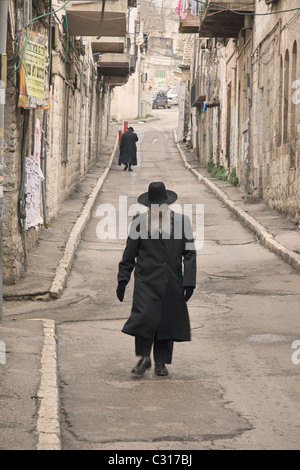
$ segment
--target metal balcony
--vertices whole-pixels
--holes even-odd
[[[180,23],[179,29],[179,33],[183,33],[188,34],[198,33],[200,25],[199,16],[194,16],[189,12],[188,12],[185,18]]]
[[[91,45],[93,53],[123,53],[125,49],[125,38],[121,37],[102,37],[98,39],[93,37],[91,41]]]
[[[206,100],[206,93],[204,90],[204,86],[203,77],[201,77],[199,73],[197,73],[194,81],[191,86],[191,106],[194,107],[201,107],[202,105]]]
[[[239,32],[244,26],[244,19],[246,14],[254,12],[255,6],[255,0],[242,0],[238,1],[230,0],[224,1],[216,0],[218,1],[210,0],[204,7],[200,14],[200,24],[199,33],[200,37],[212,38],[213,37],[234,38],[238,37]],[[239,14],[234,13],[231,9],[239,13]],[[241,14],[240,13],[245,13],[245,15]]]
[[[82,0],[80,1],[72,1],[66,5],[67,13],[67,17],[70,35],[79,36],[92,36],[115,37],[126,37],[126,17],[128,5],[128,0],[106,0],[105,3],[104,14],[102,11],[102,1],[96,1]]]
[[[104,85],[112,87],[125,85],[128,81],[129,77],[119,77],[109,76],[105,76],[104,79]]]
[[[121,54],[115,53],[107,53],[102,55],[99,59],[97,64],[98,74],[104,76],[111,77],[115,77],[128,78],[130,71],[130,58],[128,53]]]

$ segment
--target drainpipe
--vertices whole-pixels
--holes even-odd
[[[251,118],[252,111],[253,89],[253,66],[252,59],[253,61],[254,38],[254,25],[252,25],[251,49],[250,64],[250,88],[247,89],[247,93],[249,93],[248,102],[248,144],[247,149],[246,172],[246,178],[245,191],[248,196],[250,193],[250,181],[251,159],[251,147],[252,131],[251,133],[252,127],[252,116]]]
[[[142,98],[142,94],[141,71],[141,58],[140,47],[138,44],[138,114],[139,118],[141,118],[142,110],[141,102]]]
[[[47,228],[48,222],[48,211],[47,188],[47,160],[49,147],[48,136],[48,110],[44,108],[43,115],[42,137],[41,140],[41,168],[44,176],[44,180],[42,182],[42,193],[43,215],[44,224]],[[48,51],[51,65],[52,49],[52,21],[50,16],[48,35]],[[52,12],[52,0],[50,0],[48,7],[48,13]],[[48,84],[50,89],[51,74],[49,69],[49,82]]]
[[[77,143],[80,144],[81,142],[81,129],[82,117],[83,105],[84,85],[84,56],[82,60],[82,65],[80,83],[80,110],[79,117],[78,132],[78,136]]]
[[[7,37],[7,25],[8,5],[8,1],[0,1],[0,322],[2,319],[2,309],[3,287],[3,278],[2,255],[2,242],[3,224],[2,220],[3,200],[3,184],[2,180],[3,176],[3,165],[4,143],[4,120],[5,100],[7,65],[6,45]]]
[[[100,87],[99,76],[97,76],[96,89],[96,162],[100,161],[99,160],[99,141],[100,131],[99,133],[100,127],[100,94],[101,96]]]
[[[92,139],[92,134],[93,118],[93,114],[94,96],[95,76],[95,70],[94,65],[93,63],[92,70],[92,88],[91,99],[90,110],[89,129],[89,143],[88,158],[90,161],[91,157]]]
[[[43,215],[44,224],[47,228],[48,224],[48,214],[47,191],[47,158],[49,145],[48,138],[48,110],[44,110],[43,115],[42,137],[41,142],[41,169],[45,178],[42,182],[42,193]]]
[[[28,141],[29,127],[30,113],[30,109],[24,109],[23,112],[24,117],[23,128],[23,135],[21,157],[21,179],[19,195],[19,221],[21,232],[23,244],[24,256],[24,271],[27,272],[27,260],[26,225],[26,187],[25,189],[26,181],[26,154]]]

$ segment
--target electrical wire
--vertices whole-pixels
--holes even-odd
[[[177,60],[175,59],[180,59],[183,57],[181,56],[174,55],[174,53],[171,54],[173,55],[170,55],[159,52],[156,50],[149,48],[148,47],[147,52],[150,52],[156,55],[159,55],[169,58]]]
[[[224,6],[216,4],[201,0],[193,0],[203,5],[210,6],[217,8],[221,8],[219,9],[231,12],[235,14],[241,15],[256,16],[266,16],[275,14],[279,14],[291,12],[300,10],[300,7],[279,11],[275,11],[271,12],[263,13],[245,12],[234,10]]]
[[[28,28],[30,24],[39,19],[43,17],[48,16],[54,14],[58,12],[67,6],[67,5],[72,0],[67,0],[60,8],[54,11],[49,12],[34,18],[29,21],[24,28],[25,30],[26,28],[25,37],[25,43],[24,43],[22,55],[19,62],[17,66],[10,76],[11,77],[15,74],[21,65],[24,57],[28,40]],[[68,27],[67,29],[67,42],[68,40],[69,35],[68,31]]]

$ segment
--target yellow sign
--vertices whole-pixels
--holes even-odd
[[[25,68],[26,82],[27,94],[32,97],[36,97],[44,99],[45,95],[45,55],[46,47],[43,45],[34,42],[28,39],[26,50],[25,59]]]
[[[33,108],[40,106],[46,109],[50,108],[49,88],[47,84],[48,79],[47,49],[48,37],[45,35],[38,32],[30,31],[26,32],[24,29],[21,45],[21,55],[23,58],[20,68],[20,89],[18,107]]]

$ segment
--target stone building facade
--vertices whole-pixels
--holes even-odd
[[[186,39],[178,34],[178,15],[176,14],[177,0],[167,0],[160,2],[141,0],[135,16],[132,15],[133,24],[128,23],[131,41],[131,54],[136,55],[136,67],[125,86],[113,89],[111,108],[111,116],[119,122],[128,119],[144,118],[152,112],[152,93],[159,89],[166,90],[172,86],[177,86],[182,79],[182,71],[180,67],[184,50]]]
[[[155,2],[147,0],[142,0],[141,5],[141,18],[143,22],[144,33],[147,35],[147,53],[143,56],[141,69],[144,77],[146,77],[142,86],[142,90],[144,101],[147,102],[147,109],[151,114],[152,102],[152,93],[159,90],[167,91],[171,87],[179,85],[182,75],[181,70],[179,67],[182,61],[183,47],[178,34],[178,17],[176,13],[177,0],[167,0],[163,2]]]
[[[90,9],[95,8],[94,17],[102,21],[101,3],[68,2],[36,0],[16,1],[10,0],[8,7],[7,50],[8,62],[5,113],[4,190],[3,225],[3,271],[4,283],[15,284],[26,269],[27,254],[37,241],[40,231],[49,224],[63,203],[76,189],[81,180],[100,158],[102,146],[108,132],[112,85],[107,80],[107,73],[114,81],[109,67],[114,67],[113,58],[100,65],[98,51],[100,42],[96,38],[100,30],[92,31],[87,21],[79,21],[86,14],[90,19]],[[113,4],[117,39],[126,42],[126,28],[128,1],[119,0]],[[28,78],[31,72],[32,80],[41,59],[44,63],[37,77],[37,84],[45,69],[45,94],[42,98],[31,98],[26,101],[24,89],[29,96],[30,83]],[[116,73],[122,74],[122,79],[118,84],[126,83],[129,75],[129,61],[126,56],[124,70],[118,69]],[[112,47],[111,19],[107,28],[109,38],[102,38],[101,47]],[[39,42],[42,38],[46,38],[42,59],[37,58],[38,47],[35,41]],[[22,70],[24,63],[26,67],[26,88],[22,86]],[[104,32],[106,26],[105,20],[101,23]],[[95,37],[85,36],[91,32]],[[32,48],[32,57],[28,56]]]
[[[191,69],[191,108],[193,145],[204,167],[212,157],[215,164],[224,166],[229,176],[234,169],[237,175],[241,189],[247,194],[263,198],[267,204],[285,214],[297,224],[300,220],[300,200],[299,113],[300,63],[298,54],[300,38],[300,12],[298,2],[294,0],[281,1],[243,0],[239,2],[210,2],[198,11],[197,22],[197,32],[194,41],[194,51]],[[195,28],[186,31],[195,32]]]
[[[253,120],[252,153],[252,162],[251,175],[254,182],[254,189],[259,195],[263,196],[270,206],[289,215],[298,224],[300,220],[300,142],[299,138],[300,128],[300,102],[297,98],[297,91],[300,87],[300,61],[299,51],[300,45],[300,9],[296,11],[288,11],[277,16],[257,17],[255,23],[255,32],[253,36],[252,91]],[[272,8],[282,10],[291,10],[299,5],[298,1],[289,0],[279,2]],[[257,12],[265,11],[266,6],[257,1]]]

